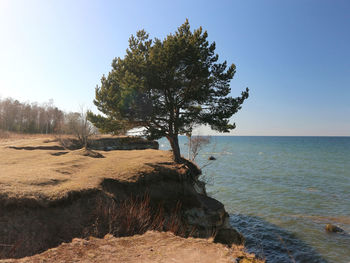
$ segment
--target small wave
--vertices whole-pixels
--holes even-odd
[[[310,192],[319,192],[319,190],[315,188],[311,187],[310,187],[306,189]]]
[[[316,222],[321,223],[329,223],[329,222],[347,225],[350,225],[350,217],[344,216],[332,217],[326,216],[312,215],[294,214],[292,215],[288,215],[288,216],[296,218],[304,218],[309,219]]]
[[[205,152],[202,154],[203,156],[212,155],[233,155],[233,153],[225,151],[221,152]]]
[[[203,155],[212,155],[216,154],[216,155],[221,153],[219,152],[204,152]]]
[[[267,262],[274,263],[288,262],[309,263],[325,263],[327,262],[317,251],[295,236],[284,229],[266,221],[259,217],[238,214],[234,215],[230,215],[230,221],[231,225],[243,234],[246,239],[245,245],[248,251],[254,253],[259,256],[266,259]]]

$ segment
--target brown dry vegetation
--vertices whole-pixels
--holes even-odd
[[[40,134],[28,134],[18,133],[5,131],[1,129],[0,130],[0,143],[7,141],[11,141],[14,142],[25,139],[31,139],[48,138],[53,138],[52,135]]]
[[[173,164],[170,153],[166,151],[152,150],[151,149],[140,151],[120,151],[98,152],[106,158],[90,158],[81,150],[70,151],[65,149],[56,141],[49,137],[30,139],[22,138],[14,140],[6,140],[0,141],[0,187],[1,199],[6,201],[7,203],[21,199],[23,201],[27,200],[36,201],[42,204],[68,197],[70,192],[79,192],[99,188],[102,180],[106,178],[114,179],[124,182],[135,182],[142,179],[145,175],[151,176],[157,173],[158,164],[165,168],[177,170],[181,170],[181,166]]]
[[[214,262],[218,263],[235,262],[233,259],[242,257],[243,259],[239,262],[252,263],[259,263],[263,261],[256,260],[253,256],[243,252],[243,246],[237,246],[230,248],[220,244],[215,244],[210,240],[189,238],[185,239],[168,232],[158,232],[150,231],[143,235],[137,235],[130,237],[116,238],[111,235],[107,235],[103,239],[95,238],[90,238],[89,240],[79,239],[75,239],[70,243],[65,243],[56,248],[47,251],[41,254],[17,260],[7,260],[1,261],[6,263],[19,262],[102,262],[121,262],[125,263],[138,262],[150,263],[157,262],[208,263]]]
[[[56,246],[63,242],[68,242],[74,237],[98,236],[103,237],[107,232],[117,236],[126,236],[143,233],[149,230],[170,231],[185,236],[189,235],[181,216],[183,207],[197,209],[204,205],[208,211],[207,218],[193,218],[200,223],[208,220],[213,224],[222,225],[225,218],[225,211],[222,204],[215,200],[205,196],[196,196],[191,184],[193,178],[187,177],[198,174],[198,170],[189,172],[193,168],[188,164],[174,164],[170,152],[157,150],[103,151],[68,150],[61,146],[56,138],[44,136],[29,137],[25,136],[14,136],[0,141],[0,204],[1,218],[0,223],[1,231],[0,258],[29,256]],[[246,255],[244,260],[253,257],[244,253],[241,246],[234,246],[230,248],[201,239],[183,239],[168,233],[149,232],[144,235],[125,238],[112,238],[84,240],[74,239],[72,243],[65,244],[35,256],[21,259],[18,262],[104,262],[232,262],[234,256]],[[151,205],[146,187],[152,185],[151,191],[153,200]],[[97,154],[103,155],[104,158],[94,158]],[[2,262],[17,262],[9,259]],[[77,198],[69,197],[79,194]],[[260,261],[241,261],[245,262],[258,262]],[[180,204],[177,199],[182,199]]]
[[[164,207],[160,205],[156,207],[152,206],[150,195],[146,194],[144,196],[132,197],[120,202],[116,202],[112,199],[99,199],[93,212],[94,223],[85,229],[86,236],[91,236],[102,237],[107,233],[120,237],[131,236],[137,234],[142,234],[149,230],[164,231],[169,231],[183,237],[188,236],[186,232],[186,224],[181,215],[181,203],[177,201],[177,205],[168,213],[164,213]]]

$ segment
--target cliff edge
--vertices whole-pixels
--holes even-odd
[[[39,138],[27,140],[7,141],[0,144],[0,257],[5,258],[24,258],[19,261],[28,262],[26,257],[45,252],[35,256],[31,260],[56,255],[53,251],[88,244],[99,249],[109,243],[119,247],[125,240],[155,243],[162,246],[156,248],[167,257],[169,252],[179,251],[187,246],[191,247],[194,239],[185,239],[186,237],[211,238],[214,242],[228,245],[238,258],[248,258],[240,246],[244,240],[240,234],[228,225],[228,216],[223,205],[206,194],[204,184],[199,180],[200,170],[192,163],[177,164],[173,163],[170,152],[151,149],[139,150],[110,150],[90,152],[82,150],[69,150],[61,146],[56,140]],[[170,239],[188,245],[176,245],[174,249],[164,248]],[[220,246],[198,238],[197,242],[202,242],[224,253]],[[85,251],[78,257],[85,262],[88,255]],[[174,232],[178,238],[169,233],[149,232],[150,230]],[[148,252],[140,249],[140,255],[146,256]],[[89,240],[77,239],[95,237]],[[114,237],[108,236],[104,236],[111,233]],[[63,242],[70,243],[59,246]],[[199,251],[204,247],[198,246]],[[240,257],[236,252],[241,251]],[[136,234],[141,236],[130,237]],[[99,253],[101,262],[103,258]]]

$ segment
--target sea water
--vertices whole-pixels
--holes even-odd
[[[211,143],[201,150],[196,161],[203,171],[202,179],[207,182],[207,193],[222,202],[229,213],[232,226],[239,230],[246,238],[246,246],[248,250],[273,263],[292,262],[311,262],[350,263],[350,137],[277,137],[233,136],[211,136]],[[342,228],[346,233],[327,233],[324,226],[328,223],[332,223]],[[187,137],[179,137],[182,156],[187,157],[188,152]],[[170,147],[166,139],[160,139],[160,149],[166,150]],[[207,159],[212,155],[217,159],[211,162]]]

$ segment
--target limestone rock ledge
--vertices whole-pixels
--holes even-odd
[[[144,139],[137,137],[101,137],[103,138],[96,139],[91,141],[91,148],[98,150],[103,150],[107,151],[112,150],[133,150],[154,149],[159,149],[159,145],[157,141],[152,141]]]

